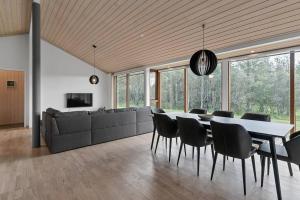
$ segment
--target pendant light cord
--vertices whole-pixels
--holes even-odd
[[[94,76],[95,74],[95,55],[96,45],[93,45],[94,51]]]
[[[204,49],[204,32],[205,24],[202,25],[203,31],[203,51]]]

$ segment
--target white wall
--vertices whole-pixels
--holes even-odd
[[[0,37],[0,68],[3,69],[14,70],[27,71],[28,67],[29,52],[28,49],[28,35],[26,34],[24,35],[18,35],[14,36]]]
[[[25,93],[24,91],[25,96],[24,101],[24,125],[27,126],[30,124],[30,108],[29,93],[30,89],[29,74],[29,37],[27,33],[23,35],[10,36],[4,37],[0,37],[0,69],[9,70],[10,70],[24,71],[25,79]]]
[[[58,48],[42,40],[41,45],[41,74],[42,72],[41,81],[41,110],[43,111],[50,107],[63,111],[80,110],[95,110],[101,107],[111,108],[111,75],[96,69],[96,73],[99,78],[99,82],[96,86],[89,83],[89,78],[93,71],[93,67],[77,58]],[[93,93],[93,107],[83,108],[66,108],[65,93]]]

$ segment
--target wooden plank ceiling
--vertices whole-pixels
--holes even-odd
[[[180,57],[189,56],[195,51],[202,48],[202,24],[206,23],[205,36],[205,47],[215,51],[228,47],[281,35],[300,32],[300,0],[125,0],[41,0],[41,12],[42,38],[54,45],[93,65],[92,43],[98,46],[96,53],[96,63],[97,67],[107,72],[115,72],[146,65],[158,63]],[[1,35],[13,33],[28,32],[28,0],[0,0],[1,17],[0,30]]]
[[[0,0],[0,37],[3,36],[22,34],[28,33],[29,32],[31,11],[31,5],[32,1],[30,0]]]

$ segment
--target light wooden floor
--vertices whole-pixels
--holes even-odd
[[[212,162],[210,148],[205,155],[201,151],[200,176],[196,177],[196,161],[191,160],[191,148],[188,148],[188,158],[182,157],[179,168],[176,164],[178,146],[174,145],[172,150],[173,154],[171,164],[167,160],[167,154],[163,142],[161,142],[156,156],[150,151],[151,134],[144,135],[92,146],[57,154],[49,155],[47,148],[31,149],[31,141],[30,130],[22,128],[6,130],[0,130],[0,199],[25,199],[36,200],[51,199],[55,200],[82,199],[87,200],[91,199],[110,200],[144,200],[157,199],[161,200],[174,199],[186,200],[199,199],[219,199],[224,200],[247,199],[251,200],[264,199],[276,199],[275,185],[272,170],[270,176],[266,176],[264,188],[260,188],[260,184],[254,182],[250,159],[246,164],[247,170],[247,196],[243,197],[241,163],[237,159],[234,163],[230,160],[226,162],[226,171],[222,172],[222,159],[218,160],[214,180],[210,182],[210,177]],[[294,177],[290,177],[285,163],[279,161],[279,166],[282,189],[283,199],[290,200],[300,199],[300,173],[298,167],[293,165]],[[258,156],[256,160],[258,174],[260,178],[260,166]]]

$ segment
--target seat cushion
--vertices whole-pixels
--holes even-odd
[[[288,155],[286,150],[284,146],[282,145],[275,144],[276,148],[276,152],[278,160],[289,161]],[[271,156],[270,146],[268,142],[263,142],[265,143],[261,144],[257,152],[260,155],[268,157],[272,157]]]

